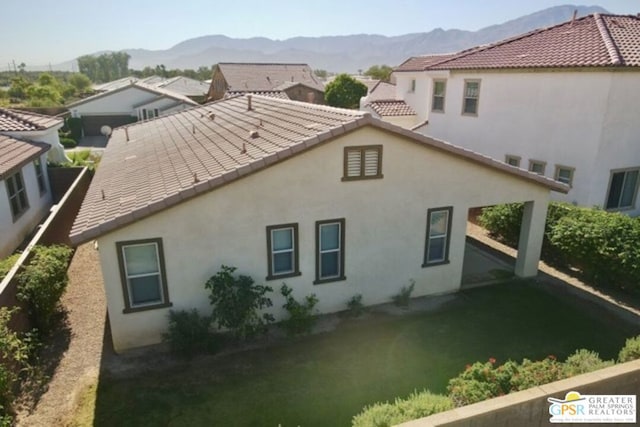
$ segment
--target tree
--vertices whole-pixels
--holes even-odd
[[[367,86],[346,74],[340,74],[325,87],[325,100],[328,105],[336,107],[349,108],[355,109],[359,107],[360,98],[366,95],[368,91]]]
[[[312,71],[316,76],[322,79],[326,79],[328,75],[327,71],[323,69],[316,69]]]
[[[371,66],[368,70],[364,72],[364,75],[368,76],[372,78],[388,82],[391,74],[393,70],[390,66],[384,64],[379,66],[375,65]]]
[[[11,98],[19,99],[21,100],[27,98],[27,90],[32,84],[23,77],[16,77],[11,80],[11,85],[9,89],[8,88],[8,93]]]
[[[84,74],[91,80],[95,82],[106,82],[118,79],[129,75],[128,63],[131,56],[125,52],[111,52],[102,54],[98,56],[85,55],[77,58],[78,66],[80,73]]]
[[[85,74],[79,73],[74,73],[68,78],[68,82],[75,90],[79,94],[85,92],[91,88],[91,80]]]

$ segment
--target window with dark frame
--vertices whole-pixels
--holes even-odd
[[[344,148],[344,165],[342,181],[373,179],[378,179],[383,178],[382,169],[382,145],[372,145],[368,146],[353,146]]]
[[[640,172],[640,167],[631,169],[612,171],[610,181],[605,208],[610,210],[625,209],[629,209],[634,208],[637,196]]]
[[[121,277],[125,307],[122,312],[126,313],[172,306],[169,300],[163,249],[162,239],[156,238],[135,241],[117,242],[116,246]]]
[[[46,192],[46,185],[44,177],[44,173],[42,165],[40,159],[36,159],[33,164],[34,164],[35,171],[39,190],[41,195],[45,194]]]
[[[505,158],[505,163],[515,167],[519,167],[521,158],[517,156],[510,155],[506,155]]]
[[[546,163],[542,161],[536,160],[531,159],[529,162],[529,171],[540,175],[545,175]]]
[[[268,275],[265,280],[271,280],[278,279],[300,275],[299,269],[298,232],[298,223],[292,223],[290,224],[267,226],[268,271]]]
[[[479,94],[480,86],[480,80],[465,80],[464,84],[463,107],[462,114],[469,115],[477,115],[478,113]]]
[[[423,267],[445,264],[449,262],[449,248],[451,233],[451,219],[453,207],[444,207],[440,208],[429,209],[427,213],[427,224],[426,237]]]
[[[27,196],[21,171],[19,171],[8,177],[5,181],[11,211],[14,222],[29,208],[28,198]]]
[[[555,173],[554,175],[554,179],[559,182],[566,184],[570,186],[572,185],[574,173],[575,169],[571,167],[556,165]]]
[[[314,284],[345,280],[344,268],[345,254],[345,219],[343,218],[316,222],[316,278]]]
[[[437,112],[444,112],[445,104],[446,80],[434,80],[433,90],[432,105],[432,111]]]

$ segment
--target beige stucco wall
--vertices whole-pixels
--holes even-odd
[[[433,150],[372,127],[366,127],[291,158],[281,163],[101,237],[99,245],[114,344],[117,351],[158,342],[167,324],[168,308],[123,315],[124,302],[116,255],[115,242],[158,237],[163,238],[170,299],[174,309],[196,308],[208,313],[210,307],[203,283],[224,264],[238,267],[238,273],[250,275],[259,283],[265,283],[267,268],[266,226],[295,222],[299,224],[300,269],[302,276],[267,282],[276,290],[285,282],[292,287],[297,298],[314,292],[319,298],[318,310],[325,313],[343,310],[348,299],[360,292],[366,305],[386,302],[412,279],[416,281],[415,296],[456,291],[460,285],[468,207],[497,203],[531,200],[539,206],[547,206],[548,190],[536,184]],[[346,280],[319,285],[311,284],[315,278],[315,220],[346,218],[345,269]],[[421,268],[424,252],[427,209],[453,205],[450,264],[426,268]],[[383,179],[343,182],[343,146],[383,144]],[[282,314],[282,297],[273,293],[273,313],[279,318]],[[543,224],[537,224],[534,233],[542,233]]]
[[[78,117],[86,115],[135,115],[136,113],[133,106],[148,102],[158,97],[155,93],[135,87],[129,87],[124,89],[118,90],[111,92],[106,95],[76,106],[71,106],[70,109],[73,117]]]

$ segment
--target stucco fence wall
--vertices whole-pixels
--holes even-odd
[[[35,245],[70,244],[68,235],[73,221],[76,216],[91,180],[92,175],[87,168],[61,168],[49,170],[51,182],[67,182],[75,175],[74,179],[58,203],[52,209],[51,213],[28,244],[17,261],[7,275],[0,283],[0,307],[12,307],[17,306],[22,308],[17,315],[13,316],[9,325],[12,330],[23,332],[29,330],[30,326],[24,304],[17,299],[18,273],[28,262],[32,256],[32,249]]]
[[[470,405],[401,424],[400,427],[461,427],[465,426],[482,427],[521,426],[545,426],[558,425],[550,423],[549,404],[546,398],[551,397],[559,399],[564,399],[567,392],[576,391],[583,395],[636,395],[640,389],[640,359],[590,373],[581,375]],[[631,424],[606,424],[610,426],[619,425],[627,426]],[[563,425],[577,425],[572,423]]]

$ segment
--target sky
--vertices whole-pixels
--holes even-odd
[[[436,28],[474,30],[497,24],[550,7],[565,4],[585,4],[563,0],[229,0],[8,0],[0,0],[0,9],[3,19],[0,28],[0,70],[6,70],[10,64],[43,65],[60,63],[83,55],[105,50],[139,48],[155,50],[166,49],[186,39],[213,34],[220,34],[237,38],[266,37],[273,39],[285,39],[298,36],[323,36],[357,34],[379,34],[389,36],[428,31]],[[640,12],[640,0],[593,0],[589,5],[598,5],[615,14],[635,14]]]

